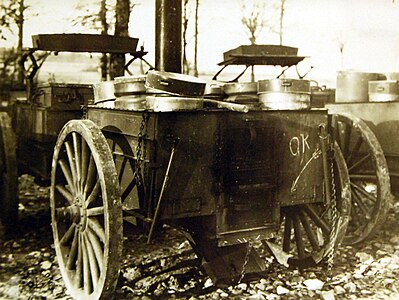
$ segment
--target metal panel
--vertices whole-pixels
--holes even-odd
[[[129,37],[89,34],[40,34],[38,35],[33,35],[32,40],[33,48],[40,50],[51,51],[85,52],[121,53],[132,53],[136,50],[138,39]]]

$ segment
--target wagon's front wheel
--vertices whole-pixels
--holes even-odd
[[[348,244],[354,244],[362,242],[372,237],[373,235],[383,223],[386,217],[389,208],[389,204],[393,198],[391,194],[390,181],[387,163],[382,149],[376,137],[367,124],[360,119],[352,115],[346,114],[334,115],[335,137],[343,153],[347,166],[350,178],[351,191],[352,197],[352,212],[346,236],[344,242]]]
[[[114,290],[118,279],[120,259],[122,251],[122,212],[118,179],[111,153],[106,140],[101,131],[94,123],[88,120],[73,120],[66,124],[59,135],[54,152],[51,177],[50,199],[53,235],[57,258],[64,281],[69,293],[76,299],[108,299]]]

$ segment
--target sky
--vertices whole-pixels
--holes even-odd
[[[313,67],[307,78],[316,80],[329,86],[335,85],[336,71],[348,69],[370,72],[399,72],[399,1],[381,0],[286,0],[283,44],[299,48],[299,55],[310,56],[297,66],[301,74]],[[198,65],[200,73],[215,73],[220,67],[216,65],[223,60],[223,52],[250,42],[241,23],[242,11],[242,0],[200,0]],[[30,34],[76,32],[81,29],[71,27],[70,20],[74,14],[73,7],[78,1],[92,3],[93,0],[25,0],[36,2],[35,10],[42,12],[36,17],[32,17],[27,22],[24,42],[26,46],[30,46]],[[139,39],[139,45],[143,44],[148,53],[147,60],[154,63],[155,20],[154,9],[156,0],[135,0],[140,4],[134,7],[131,17],[130,28],[130,35]],[[264,30],[258,38],[258,44],[278,44],[278,35]],[[273,76],[279,73],[279,67],[257,67],[258,79],[262,79],[262,76]],[[188,47],[188,57],[193,57],[193,39],[191,38]],[[340,56],[339,45],[340,40],[344,45],[344,54]],[[289,75],[297,76],[292,69]],[[239,69],[231,67],[233,73]]]

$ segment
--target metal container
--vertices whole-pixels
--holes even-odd
[[[191,76],[178,73],[166,72],[150,70],[147,75],[145,86],[148,89],[159,91],[171,95],[189,97],[196,97],[203,96],[205,88],[206,82],[196,77]]]
[[[226,83],[223,88],[224,93],[228,96],[224,101],[241,104],[244,104],[250,108],[251,110],[259,108],[259,98],[257,94],[257,82],[237,82],[235,83]]]
[[[210,99],[220,100],[224,98],[223,85],[223,83],[219,82],[212,82],[206,84],[204,92],[204,97]]]
[[[114,82],[112,81],[102,81],[102,82],[95,84],[93,84],[94,100],[94,104],[100,107],[109,108],[114,108],[115,95],[114,92]]]
[[[140,95],[134,95],[124,96],[116,98],[115,103],[115,108],[118,109],[133,110],[138,111],[147,109],[146,108],[146,96],[147,95],[144,94]]]
[[[379,81],[371,81],[368,83],[369,99],[372,102],[381,102],[398,101],[399,99],[399,85],[397,80],[383,80]]]
[[[252,94],[257,93],[257,83],[255,82],[235,82],[233,83],[228,83],[224,84],[223,89],[224,93],[229,96],[233,95]]]
[[[345,102],[369,102],[368,89],[368,81],[386,80],[386,75],[379,73],[369,73],[353,71],[339,71],[337,75],[336,92],[336,103]]]
[[[120,97],[131,95],[143,94],[146,93],[146,88],[145,86],[146,76],[144,75],[140,76],[130,76],[116,77],[114,80],[114,84],[115,96]]]
[[[183,111],[187,111],[198,110],[203,108],[203,100],[200,98],[175,97],[156,96],[146,96],[146,103],[147,109],[157,112]]]
[[[258,82],[258,87],[259,101],[261,104],[262,108],[268,109],[285,110],[289,110],[308,109],[310,106],[310,81],[297,79],[283,79],[275,78],[277,79],[262,80]]]

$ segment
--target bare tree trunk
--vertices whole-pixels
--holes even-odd
[[[114,31],[115,36],[129,36],[128,29],[130,14],[130,0],[117,0],[116,4],[115,13],[115,19],[116,17],[115,26],[115,33]],[[111,54],[110,61],[110,75],[111,79],[118,76],[123,76],[124,74],[125,58],[125,54]]]
[[[186,49],[187,45],[187,35],[188,21],[187,10],[188,0],[184,0],[183,3],[183,32],[182,36],[183,40],[183,73],[185,74],[189,74],[189,65],[187,59]]]
[[[108,28],[109,26],[107,22],[106,15],[107,11],[106,4],[106,0],[101,0],[100,12],[99,13],[101,24],[101,34],[104,35],[108,34]],[[106,53],[103,53],[101,59],[100,63],[101,69],[101,79],[103,80],[107,80],[108,72],[108,57]]]
[[[279,33],[280,41],[280,45],[282,45],[283,41],[283,23],[284,11],[285,1],[287,0],[281,0],[281,4],[280,17],[280,28]]]
[[[19,88],[23,88],[25,84],[24,65],[22,60],[23,50],[23,33],[24,27],[23,29],[24,21],[24,11],[25,9],[24,4],[24,0],[19,0],[19,11],[17,23],[18,29],[18,34],[17,55],[17,59],[18,63],[17,72],[17,83]]]
[[[195,35],[194,54],[194,67],[193,65],[194,71],[194,76],[198,76],[198,67],[197,63],[198,51],[198,22],[199,0],[194,0],[196,1],[195,10]]]

